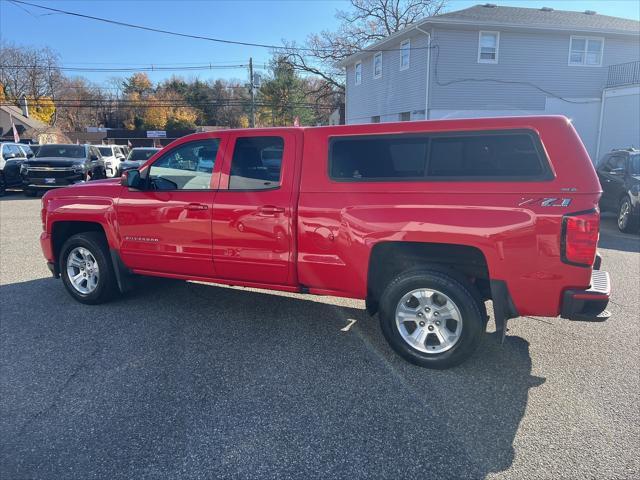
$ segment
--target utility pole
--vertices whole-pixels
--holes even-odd
[[[250,127],[253,128],[255,127],[255,103],[254,80],[254,76],[252,59],[250,56],[249,63],[249,69],[250,83],[249,81],[250,89],[251,101],[250,122]]]

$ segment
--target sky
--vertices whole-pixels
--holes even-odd
[[[270,57],[269,49],[221,44],[200,40],[181,38],[47,12],[34,7],[18,6],[7,0],[0,0],[0,40],[16,44],[50,48],[59,53],[62,65],[71,67],[126,68],[144,65],[162,65],[174,67],[179,65],[246,65],[251,56],[258,71],[264,68]],[[349,8],[349,2],[345,0],[112,0],[27,0],[32,3],[114,20],[187,33],[256,43],[281,44],[283,40],[303,42],[310,33],[336,29],[335,10]],[[597,13],[640,20],[640,0],[490,0],[497,5],[537,8],[549,6],[559,10],[593,10]],[[221,78],[246,80],[248,76],[246,67],[200,71],[150,72],[153,81],[161,80],[175,74],[187,78]],[[110,77],[124,77],[128,73],[79,73],[99,85],[106,85]],[[458,10],[489,1],[481,0],[449,0],[447,11]]]

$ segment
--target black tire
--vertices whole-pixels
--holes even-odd
[[[72,297],[80,303],[89,304],[99,304],[104,303],[112,299],[117,292],[117,283],[107,243],[102,233],[96,232],[84,232],[71,237],[63,244],[59,260],[59,271],[66,289]],[[97,262],[100,274],[96,287],[91,293],[83,294],[74,287],[67,271],[67,259],[72,250],[78,247],[82,247],[88,250]]]
[[[401,274],[388,285],[381,296],[380,301],[379,315],[382,332],[392,348],[402,357],[412,363],[424,367],[436,369],[445,369],[458,365],[470,357],[477,347],[485,328],[485,318],[482,313],[481,304],[477,301],[480,297],[474,286],[467,281],[441,271],[425,269],[416,269]],[[460,313],[462,325],[462,329],[458,340],[450,349],[439,353],[430,353],[421,351],[410,345],[403,338],[396,323],[396,309],[400,301],[407,293],[421,288],[425,288],[438,291],[447,296],[457,307]]]
[[[636,231],[639,227],[638,222],[638,215],[633,215],[633,208],[630,198],[626,196],[621,199],[618,210],[617,215],[617,224],[620,231],[624,233],[632,233]],[[626,218],[622,219],[625,207],[627,212]]]
[[[25,188],[24,190],[24,194],[28,197],[36,197],[37,195],[37,191],[34,189]]]
[[[5,181],[4,180],[4,176],[2,172],[0,172],[0,197],[5,195],[6,189]]]

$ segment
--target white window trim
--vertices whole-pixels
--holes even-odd
[[[378,79],[382,77],[383,67],[383,63],[382,52],[376,52],[378,53],[374,54],[372,63],[373,77],[374,79]],[[376,57],[380,57],[380,74],[376,76],[376,74],[375,69],[376,71],[375,65],[376,61]]]
[[[402,41],[400,44],[400,66],[399,70],[401,71],[409,69],[410,65],[411,55],[411,44],[410,39],[409,39]],[[408,57],[407,63],[404,67],[402,64],[402,58],[403,50],[402,50],[405,45],[408,45],[408,54],[407,59]]]
[[[603,63],[605,38],[597,36],[591,36],[571,35],[570,40],[568,56],[568,66],[583,67],[601,67]],[[586,57],[588,50],[588,40],[599,40],[601,43],[600,60],[599,64],[595,64],[591,65],[586,63]],[[574,39],[585,40],[584,62],[580,63],[571,62],[572,46]]]
[[[354,84],[357,85],[361,85],[362,83],[362,61],[361,63],[360,61],[355,63],[354,68]],[[360,77],[358,81],[358,77],[357,72],[358,66],[360,66]]]
[[[477,63],[493,64],[497,64],[499,59],[500,35],[500,31],[479,31],[478,38]],[[496,34],[496,58],[493,60],[481,59],[481,38],[483,34]]]

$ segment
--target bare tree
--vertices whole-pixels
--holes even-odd
[[[404,28],[422,18],[437,14],[444,8],[447,0],[350,0],[351,10],[337,10],[336,17],[340,23],[336,31],[323,31],[309,36],[304,45],[299,45],[294,42],[285,42],[287,59],[297,69],[319,77],[324,81],[321,88],[316,92],[317,98],[323,98],[344,91],[344,78],[342,69],[337,66],[339,62],[356,52]]]
[[[6,96],[8,101],[15,102],[23,95],[36,101],[44,97],[52,98],[62,76],[59,69],[59,56],[49,48],[37,49],[26,47],[20,47],[10,44],[2,43],[0,47],[0,82],[4,87]]]

